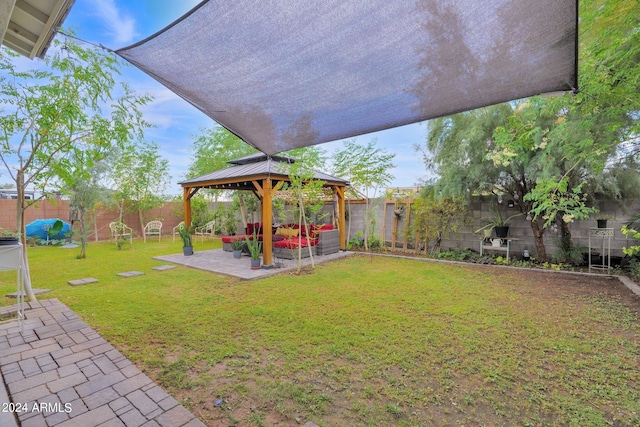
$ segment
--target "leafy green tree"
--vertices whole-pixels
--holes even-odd
[[[494,155],[497,149],[494,135],[499,128],[517,127],[520,122],[527,123],[526,120],[517,121],[513,120],[514,115],[518,116],[524,104],[513,108],[511,104],[501,104],[433,120],[429,124],[429,130],[425,147],[415,147],[422,151],[427,169],[439,176],[436,185],[439,197],[451,197],[468,201],[473,194],[494,194],[498,197],[509,197],[518,202],[516,206],[524,215],[532,209],[532,202],[526,199],[539,178],[541,160],[537,152],[528,150],[514,151],[500,151],[501,156]],[[530,223],[539,259],[546,259],[546,251],[543,238],[545,227],[542,221],[533,219]],[[518,128],[519,134],[523,134],[521,141],[526,146],[537,143],[533,135]]]
[[[65,178],[66,185],[62,188],[62,192],[69,196],[69,208],[74,218],[74,224],[77,220],[77,227],[73,230],[80,240],[80,252],[77,259],[84,259],[87,255],[86,253],[88,238],[91,228],[91,222],[96,220],[95,214],[97,207],[100,203],[107,205],[111,195],[108,189],[101,185],[101,181],[106,173],[107,165],[105,162],[96,162],[90,167],[86,166],[86,159],[77,156],[83,153],[76,154],[75,172],[70,173]],[[87,168],[88,174],[86,173],[85,168]]]
[[[221,126],[217,126],[207,129],[201,129],[200,134],[195,136],[192,149],[193,153],[192,160],[187,173],[187,178],[193,178],[213,172],[229,166],[226,162],[230,160],[246,156],[257,152],[257,150]]]
[[[150,210],[162,205],[166,198],[164,192],[170,179],[168,172],[169,161],[161,156],[155,143],[140,141],[136,143],[129,143],[109,156],[108,161],[110,165],[110,178],[114,187],[114,197],[120,208],[120,219],[124,215],[127,205],[134,211],[138,213],[141,227],[147,222],[146,213]]]
[[[584,219],[594,210],[593,201],[587,196],[598,193],[615,198],[638,196],[638,166],[639,142],[637,138],[639,127],[637,118],[640,111],[640,39],[640,3],[636,2],[592,0],[580,3],[580,47],[579,92],[573,96],[568,95],[553,99],[532,98],[530,105],[535,108],[521,124],[522,131],[513,127],[499,131],[496,137],[500,142],[502,160],[526,150],[536,151],[545,172],[527,198],[533,202],[532,213],[545,219],[547,224],[560,216],[563,226],[575,219]],[[522,144],[529,133],[540,143],[528,146]],[[547,123],[540,122],[539,117],[550,119]]]
[[[73,43],[54,40],[53,55],[48,56],[40,69],[22,70],[16,66],[15,55],[4,49],[0,50],[0,97],[3,107],[0,119],[0,159],[6,168],[18,191],[16,229],[24,236],[24,211],[38,199],[25,201],[25,190],[28,186],[45,195],[51,182],[68,170],[72,153],[84,151],[91,154],[87,158],[100,158],[108,147],[116,146],[142,134],[146,124],[139,109],[149,101],[149,97],[136,95],[125,85],[117,85],[114,76],[118,75],[120,65],[115,56],[96,49],[84,49]],[[30,301],[36,300],[31,288],[27,285],[26,294]],[[28,264],[25,244],[24,260]]]
[[[324,182],[314,178],[314,171],[309,167],[309,163],[302,161],[297,161],[290,164],[283,164],[284,170],[288,175],[290,180],[283,189],[289,192],[291,197],[290,201],[293,207],[293,216],[297,218],[297,223],[306,230],[311,231],[310,227],[311,219],[322,210],[324,204],[323,199],[323,190]],[[302,232],[298,234],[299,246],[293,250],[298,250],[298,256],[295,257],[297,265],[297,273],[301,273],[302,265],[301,261],[302,257]],[[315,264],[311,246],[307,245],[311,262],[312,269],[315,269]]]
[[[372,140],[365,144],[358,144],[356,139],[345,141],[342,149],[336,151],[332,156],[333,170],[334,174],[350,181],[351,186],[365,196],[365,218],[364,241],[365,250],[368,250],[369,237],[375,230],[375,217],[371,208],[370,199],[376,197],[379,193],[384,191],[386,186],[390,184],[393,179],[392,171],[394,167],[393,160],[396,154],[390,153],[383,149],[376,147],[377,140]],[[346,239],[349,240],[350,228]]]
[[[450,196],[438,197],[436,186],[430,185],[422,189],[419,196],[411,206],[411,214],[412,218],[411,229],[418,237],[422,246],[424,253],[435,253],[440,251],[442,240],[447,237],[449,233],[459,231],[461,227],[468,222],[470,213],[467,207],[467,204],[463,198]]]

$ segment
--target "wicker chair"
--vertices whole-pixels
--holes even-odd
[[[161,221],[157,220],[152,220],[145,225],[143,231],[143,239],[146,244],[146,236],[158,236],[158,241],[161,241],[162,229],[163,225]]]
[[[177,226],[173,227],[172,232],[173,238],[173,242],[175,242],[176,236],[177,234],[179,237],[179,230],[180,228],[185,226],[185,225],[184,221],[181,221]]]
[[[119,221],[115,221],[108,224],[111,231],[111,235],[115,242],[117,243],[120,238],[125,239],[129,239],[130,243],[132,243],[132,228],[128,227],[123,223]]]
[[[215,220],[209,222],[202,226],[198,227],[195,228],[195,233],[196,237],[201,235],[201,240],[203,243],[205,235],[207,237],[214,237],[215,235]]]

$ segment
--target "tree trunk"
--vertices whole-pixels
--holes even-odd
[[[25,202],[24,195],[25,197],[24,188],[24,170],[18,170],[16,175],[17,193],[17,199],[16,203],[17,211],[17,218],[16,231],[20,233],[23,247],[23,260],[25,268],[25,272],[22,278],[24,285],[25,296],[31,302],[36,302],[37,299],[32,289],[30,276],[30,272],[27,253],[26,234],[24,220]]]
[[[543,240],[543,236],[545,229],[540,227],[536,220],[531,220],[531,227],[534,237],[535,245],[539,260],[543,262],[547,260],[547,256],[546,251]]]
[[[241,217],[243,224],[243,226],[246,230],[248,222],[247,213],[247,209],[246,204],[244,200],[244,197],[241,192],[238,192],[238,197],[240,208]]]
[[[367,196],[365,204],[364,225],[364,247],[365,251],[368,251],[368,246],[369,224],[368,225],[369,218],[369,199]]]
[[[141,231],[144,233],[144,227],[145,225],[144,218],[142,210],[139,209],[138,211],[140,226]]]

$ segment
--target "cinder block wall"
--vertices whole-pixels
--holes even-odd
[[[474,198],[470,204],[473,221],[456,233],[452,233],[442,242],[442,249],[463,249],[468,248],[479,251],[480,235],[472,233],[484,224],[481,218],[489,218],[491,205],[496,200],[488,198]],[[614,219],[608,221],[608,227],[614,228],[614,236],[611,241],[611,256],[623,256],[621,248],[633,244],[633,240],[626,239],[620,231],[621,226],[635,212],[640,212],[640,201],[635,203],[625,211],[615,203],[604,200],[599,203],[602,213],[611,215]],[[384,199],[372,199],[369,204],[376,221],[374,235],[390,243],[394,240],[394,224],[396,220],[393,203],[384,203]],[[535,257],[535,247],[533,235],[529,222],[524,215],[511,219],[509,235],[517,239],[512,244],[512,253],[519,257],[526,248]],[[54,218],[69,221],[68,200],[41,201],[25,211],[25,220],[27,224],[37,219]],[[155,209],[146,214],[149,219],[158,218],[163,221],[163,234],[170,235],[172,230],[183,218],[180,203],[167,202],[160,208]],[[347,222],[350,238],[356,237],[358,232],[364,233],[366,220],[365,215],[366,206],[362,201],[348,203],[349,216]],[[589,247],[589,229],[596,227],[596,220],[575,221],[570,226],[574,242],[578,246]],[[14,231],[16,222],[16,200],[0,199],[0,227]],[[97,219],[97,235],[99,240],[110,239],[109,223],[119,218],[118,210],[99,209]],[[409,235],[407,250],[412,248],[415,240],[410,236],[410,225],[406,215],[402,215],[398,220],[395,232],[396,249],[404,249],[405,234]],[[560,233],[551,228],[545,231],[544,236],[545,247],[548,255],[554,254],[556,247],[554,239],[559,237]],[[136,235],[141,236],[143,227],[136,212],[125,215],[124,222],[134,229]],[[322,211],[328,216],[315,222],[330,223],[334,205],[328,203]],[[505,218],[518,212],[517,208],[508,208],[506,201],[500,208]],[[592,247],[600,247],[602,241],[592,240]],[[243,233],[242,225],[238,214],[238,233]],[[96,239],[93,232],[89,240]],[[253,216],[259,219],[259,213]]]
[[[474,198],[469,207],[472,213],[472,224],[462,227],[459,232],[450,234],[442,243],[442,249],[464,249],[468,248],[479,251],[481,235],[473,232],[485,224],[481,218],[491,218],[490,209],[496,199],[486,198]],[[611,215],[614,219],[608,221],[607,227],[614,229],[614,236],[611,240],[611,256],[623,256],[622,247],[633,244],[633,240],[627,239],[620,231],[621,227],[633,213],[640,212],[640,202],[635,202],[625,210],[613,202],[604,200],[599,202],[601,213]],[[535,257],[536,249],[530,222],[522,215],[509,220],[509,236],[517,239],[512,242],[512,253],[519,257],[526,248]],[[575,221],[569,225],[575,245],[587,248],[589,244],[589,229],[597,227],[595,219],[591,220]],[[378,209],[377,214],[381,221],[385,218],[384,238],[388,242],[393,241],[393,230],[395,218],[393,212],[394,204],[386,204],[387,211],[385,216],[382,208]],[[555,240],[560,237],[560,230],[553,226],[545,230],[543,237],[547,255],[552,255],[556,250]],[[396,236],[396,247],[401,249],[405,234],[405,230],[410,228],[405,214],[398,220]],[[506,201],[499,207],[504,219],[519,212],[517,207],[509,208]],[[602,239],[596,238],[592,240],[592,247],[600,248],[602,244]],[[409,244],[413,243],[413,239],[409,239]]]

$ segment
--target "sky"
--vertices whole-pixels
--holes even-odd
[[[167,26],[198,4],[200,0],[76,0],[62,27],[72,29],[79,38],[115,50],[143,40]],[[169,160],[171,183],[167,189],[167,194],[180,194],[180,187],[176,184],[183,179],[191,161],[192,142],[202,129],[210,128],[217,125],[214,121],[135,67],[130,66],[123,69],[122,79],[139,94],[151,94],[155,100],[143,109],[144,118],[155,126],[145,131],[145,138],[158,144],[161,156]],[[395,154],[392,187],[411,187],[427,175],[421,155],[415,151],[414,145],[424,145],[426,126],[423,122],[355,137],[358,142],[363,144],[375,139],[378,147]],[[318,145],[330,155],[343,146],[341,140]]]

